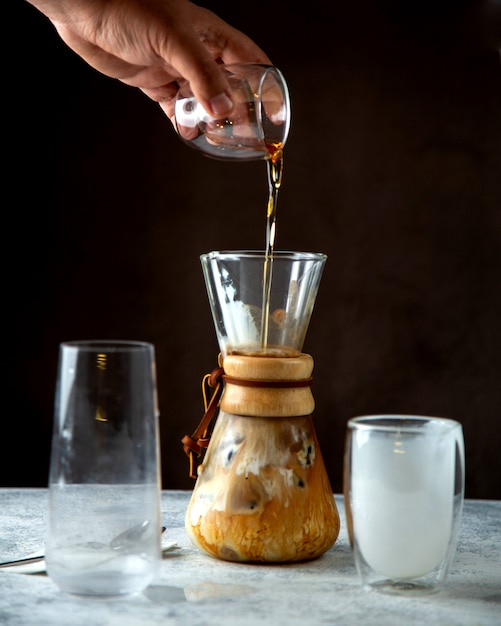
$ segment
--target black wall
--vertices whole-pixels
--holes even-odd
[[[494,18],[485,19],[486,7],[492,14],[498,5],[469,2],[399,2],[309,2],[305,14],[291,8],[289,2],[207,3],[228,21],[254,38],[283,71],[290,85],[293,117],[278,208],[277,248],[322,251],[329,256],[305,347],[314,358],[315,425],[334,491],[340,492],[345,423],[350,416],[378,412],[432,414],[457,419],[463,424],[467,457],[467,498],[501,498],[500,422],[501,412],[501,66]],[[2,486],[46,486],[58,344],[69,339],[119,338],[148,340],[156,345],[161,415],[163,487],[192,488],[180,439],[193,431],[202,415],[201,377],[215,367],[218,352],[198,256],[212,249],[264,248],[267,184],[265,163],[227,164],[205,158],[182,144],[157,106],[137,91],[96,73],[64,46],[48,22],[29,5],[17,1],[4,22],[16,42],[4,73],[4,229],[4,372],[0,480]]]

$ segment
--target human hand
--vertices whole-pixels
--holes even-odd
[[[189,82],[193,93],[210,115],[221,117],[230,112],[233,105],[227,78],[217,65],[246,62],[271,63],[268,57],[251,39],[222,20],[211,11],[193,4],[188,0],[27,0],[50,19],[64,42],[91,66],[103,74],[140,89],[150,98],[159,104],[168,117],[174,122],[174,101],[180,84]]]

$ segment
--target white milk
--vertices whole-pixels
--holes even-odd
[[[378,432],[372,434],[362,430],[353,432],[352,463],[352,508],[354,531],[359,550],[369,566],[383,576],[401,580],[416,578],[432,571],[444,558],[451,534],[453,511],[455,457],[455,442],[448,432],[445,436],[435,435],[401,434]]]

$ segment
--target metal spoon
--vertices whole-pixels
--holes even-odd
[[[121,549],[137,539],[143,534],[150,523],[147,519],[139,524],[121,533],[112,539],[109,545],[112,549],[117,550]],[[5,568],[15,566],[31,564],[43,561],[45,557],[44,555],[36,555],[38,556],[29,557],[0,563],[0,568]],[[107,546],[93,541],[89,546],[98,549]],[[161,532],[162,534],[167,528],[162,525]]]

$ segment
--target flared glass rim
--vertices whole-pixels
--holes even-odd
[[[237,260],[244,259],[251,259],[255,258],[265,260],[268,256],[264,250],[216,250],[200,255],[200,259],[204,261],[215,259],[233,259]],[[324,261],[328,258],[326,254],[318,252],[308,252],[298,251],[281,250],[273,252],[273,259],[281,259],[307,261],[307,260],[318,261]]]
[[[457,421],[452,419],[434,416],[430,416],[407,414],[381,414],[377,415],[365,415],[352,418],[348,420],[348,428],[354,430],[358,430],[386,432],[428,433],[449,431],[457,428],[461,428],[461,424]]]
[[[96,339],[92,340],[75,340],[65,341],[60,343],[60,348],[74,348],[83,351],[93,352],[97,350],[106,351],[115,351],[146,350],[152,350],[154,347],[152,343],[144,341],[130,340],[103,340]]]

